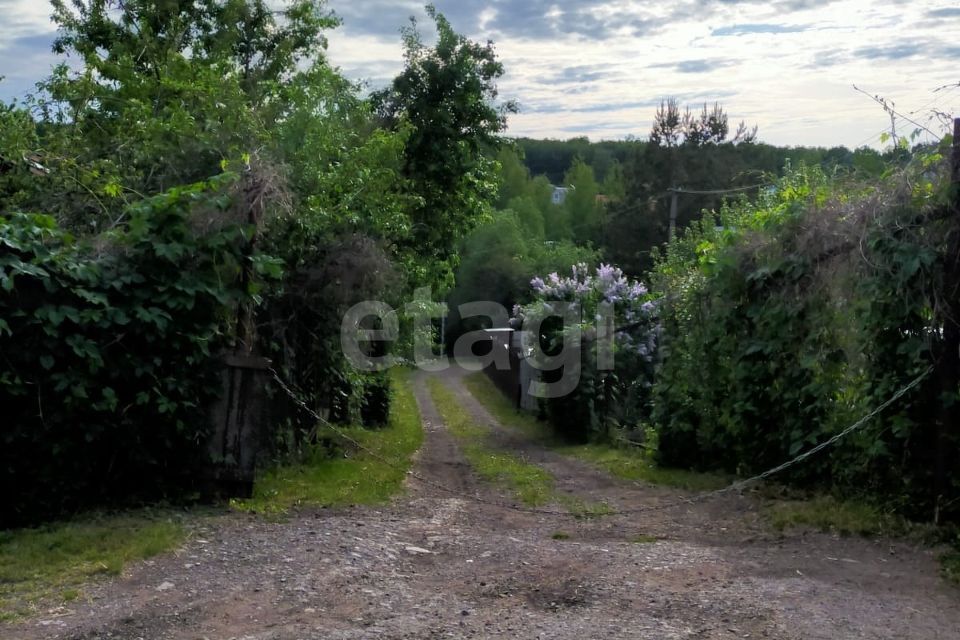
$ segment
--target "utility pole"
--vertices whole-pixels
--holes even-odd
[[[952,169],[951,179],[952,185],[955,189],[960,188],[960,118],[955,118],[954,121],[952,153],[951,163]],[[960,193],[954,191],[953,196],[954,200],[953,205],[960,210]]]
[[[674,239],[676,231],[676,224],[678,208],[678,191],[676,188],[669,189],[671,196],[669,219],[669,240],[671,241]]]

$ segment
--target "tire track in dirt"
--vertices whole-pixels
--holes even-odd
[[[960,625],[959,594],[939,582],[931,552],[900,543],[835,538],[818,534],[775,536],[758,524],[752,500],[745,498],[637,517],[617,516],[586,520],[518,512],[473,501],[469,496],[509,502],[497,489],[478,480],[442,423],[425,387],[428,375],[441,375],[472,414],[502,434],[502,444],[551,470],[563,492],[625,508],[669,499],[683,493],[614,480],[588,465],[567,459],[508,432],[466,395],[455,370],[440,374],[417,374],[414,385],[427,436],[415,466],[416,472],[459,492],[456,496],[410,479],[408,492],[388,506],[303,510],[280,524],[237,513],[200,521],[181,550],[132,567],[121,578],[85,587],[84,598],[31,620],[0,627],[0,637],[12,640],[33,638],[186,640],[234,638],[248,640],[482,638],[630,639],[729,638],[956,638]],[[627,541],[639,532],[663,538],[647,545]],[[553,540],[558,531],[570,538]]]

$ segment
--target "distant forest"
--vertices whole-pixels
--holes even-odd
[[[611,140],[592,142],[586,137],[577,137],[565,140],[551,139],[537,139],[521,137],[515,139],[515,143],[522,152],[525,164],[533,175],[544,175],[554,184],[561,184],[564,174],[571,165],[574,158],[579,157],[593,168],[598,179],[602,181],[613,163],[626,164],[642,155],[648,143],[639,139]],[[827,148],[819,147],[780,147],[763,143],[753,143],[739,150],[744,165],[760,171],[779,174],[788,158],[793,164],[803,163],[831,168],[841,167],[851,169],[855,167],[872,173],[884,171],[884,157],[872,148],[862,147],[854,152],[843,146]]]

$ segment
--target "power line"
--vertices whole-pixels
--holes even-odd
[[[741,192],[766,187],[775,186],[768,183],[762,183],[748,186],[725,189],[699,190],[695,190],[680,188],[671,188],[667,189],[667,193],[673,193],[699,195],[718,195]]]

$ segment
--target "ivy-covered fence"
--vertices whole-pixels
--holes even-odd
[[[179,189],[139,202],[128,211],[128,219],[112,231],[78,242],[49,216],[16,212],[0,217],[0,394],[3,416],[0,477],[4,487],[3,526],[89,506],[136,498],[152,499],[182,495],[197,485],[198,471],[206,462],[203,444],[208,427],[206,408],[220,390],[215,353],[227,346],[233,309],[251,298],[239,279],[249,228],[232,218],[231,176]]]
[[[357,372],[346,365],[338,344],[340,315],[360,296],[374,297],[392,277],[390,259],[374,241],[361,236],[290,243],[287,231],[299,223],[293,216],[265,215],[268,185],[255,168],[241,177],[231,173],[140,201],[127,209],[113,230],[78,240],[47,215],[19,213],[0,215],[0,469],[0,480],[11,489],[3,494],[1,528],[69,514],[80,509],[162,499],[176,500],[250,486],[252,465],[301,454],[320,441],[316,425],[272,383],[272,368],[280,372],[315,410],[335,422],[377,426],[387,422],[390,398],[386,374]]]

